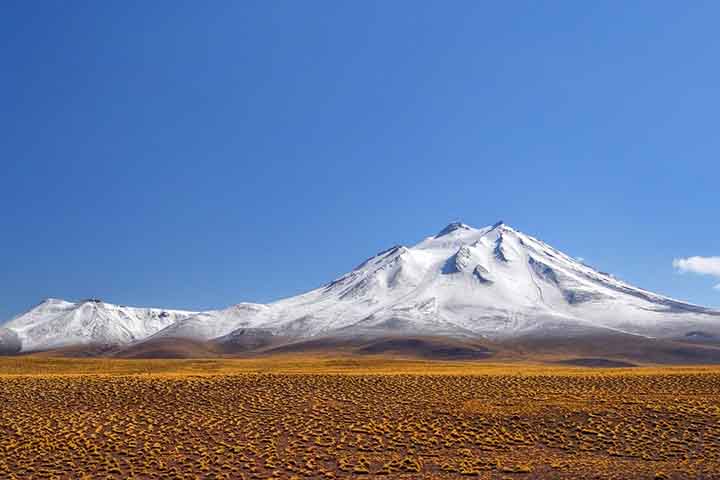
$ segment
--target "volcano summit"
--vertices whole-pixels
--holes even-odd
[[[648,339],[717,338],[720,333],[720,312],[636,288],[606,273],[597,270],[531,236],[501,222],[479,229],[455,222],[412,246],[396,246],[379,253],[339,278],[313,291],[267,304],[242,303],[220,310],[197,312],[119,307],[96,300],[78,303],[51,300],[2,325],[21,341],[23,350],[37,350],[77,344],[129,344],[148,339],[179,338],[203,341],[234,338],[246,332],[287,339],[432,336],[497,341],[520,338],[554,338],[572,335],[628,335]]]

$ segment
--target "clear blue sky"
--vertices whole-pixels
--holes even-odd
[[[245,1],[173,2],[5,1],[0,8],[0,220],[0,319],[7,319],[49,296],[75,299],[96,296],[115,303],[206,309],[246,301],[268,301],[320,286],[376,252],[397,243],[413,244],[456,219],[479,227],[500,220],[640,286],[701,304],[720,305],[716,278],[677,273],[671,264],[676,257],[720,255],[719,193],[720,189],[720,47],[718,2],[613,2]]]

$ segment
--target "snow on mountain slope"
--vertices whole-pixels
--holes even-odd
[[[412,247],[398,246],[379,253],[340,278],[318,289],[266,305],[244,304],[224,310],[197,314],[181,320],[156,334],[160,336],[179,336],[209,339],[229,334],[240,328],[264,328],[281,335],[304,337],[320,335],[405,334],[505,337],[527,334],[557,333],[567,329],[597,331],[601,329],[651,336],[667,337],[684,335],[690,329],[720,333],[720,312],[678,301],[637,288],[590,267],[538,240],[500,222],[492,226],[477,229],[461,223],[453,223]]]
[[[592,268],[540,241],[501,223],[478,229],[455,222],[411,247],[395,246],[370,258],[348,273],[320,288],[266,305],[243,303],[221,310],[200,312],[124,307],[93,300],[76,303],[50,299],[3,325],[0,347],[13,351],[19,338],[25,351],[89,343],[125,344],[149,338],[176,337],[211,339],[225,336],[244,329],[257,329],[286,337],[377,335],[419,335],[480,336],[499,339],[527,334],[548,336],[570,332],[620,332],[652,337],[683,337],[691,333],[720,336],[720,312],[689,304],[637,288]]]
[[[0,355],[11,355],[20,352],[21,348],[21,344],[19,338],[15,332],[11,330],[3,328],[0,328]]]
[[[92,299],[76,303],[55,299],[48,299],[27,312],[5,323],[2,327],[16,333],[22,343],[22,351],[29,351],[67,346],[97,343],[110,344],[122,344],[143,339],[176,322],[195,313],[186,311],[128,307],[109,304],[96,299]]]
[[[255,318],[270,307],[262,304],[241,303],[228,308],[196,313],[168,326],[160,332],[158,336],[209,339],[220,337],[234,330],[253,326],[251,320]]]

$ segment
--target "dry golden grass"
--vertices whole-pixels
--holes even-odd
[[[299,478],[481,478],[485,479],[578,478],[720,478],[720,369],[709,367],[653,368],[602,370],[537,365],[514,365],[429,362],[375,358],[315,358],[299,356],[240,360],[89,360],[18,357],[0,360],[0,478],[222,479]]]

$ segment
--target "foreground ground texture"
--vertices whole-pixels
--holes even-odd
[[[0,478],[138,478],[149,479],[164,478],[476,478],[494,479],[569,478],[720,478],[720,369],[692,368],[597,370],[563,367],[426,363],[391,360],[318,359],[183,361],[64,360],[11,358],[0,361]]]

